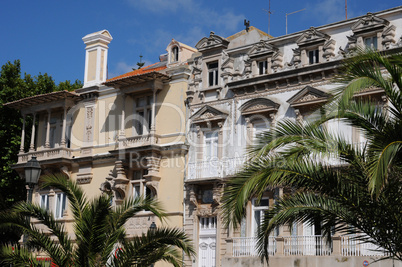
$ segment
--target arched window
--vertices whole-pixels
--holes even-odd
[[[177,62],[179,59],[179,50],[177,46],[176,46],[172,48],[171,57],[171,62]]]

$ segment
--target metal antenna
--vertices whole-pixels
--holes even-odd
[[[306,10],[305,8],[303,9],[289,13],[286,13],[286,36],[288,33],[288,26],[287,19],[288,15],[289,15],[300,12]]]
[[[346,21],[347,19],[347,0],[345,0],[345,11]]]
[[[268,15],[268,35],[270,35],[270,17],[273,12],[271,10],[271,0],[269,0],[269,8],[268,10],[264,9],[261,10],[265,11]]]

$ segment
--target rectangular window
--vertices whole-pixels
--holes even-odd
[[[45,211],[49,211],[49,198],[47,194],[42,194],[44,195],[40,195],[40,206],[41,208],[47,210]]]
[[[252,228],[252,232],[256,237],[259,227],[262,225],[264,217],[265,211],[267,211],[269,208],[269,198],[265,198],[267,197],[263,198],[258,202],[257,199],[253,199],[252,202],[253,216],[252,221],[253,221],[252,225],[253,229]]]
[[[208,83],[209,87],[216,86],[218,85],[218,62],[208,63]]]
[[[66,209],[66,200],[67,202],[66,194],[62,193],[58,193],[57,195],[56,193],[56,198],[55,215],[56,219],[64,218],[63,217],[63,215]]]
[[[140,185],[134,185],[133,188],[133,197],[136,198],[137,198],[141,195],[140,190]]]
[[[267,61],[265,60],[266,61],[262,61],[258,62],[259,74],[260,75],[267,74]]]
[[[142,195],[145,197],[154,197],[155,195],[152,189],[147,187],[146,185],[146,181],[144,176],[148,174],[148,170],[146,169],[142,169],[140,170],[136,170],[133,172],[132,181],[131,180],[133,190],[132,197],[134,198],[138,197]]]
[[[312,64],[319,63],[319,50],[317,49],[315,50],[308,51],[309,60],[309,64]]]
[[[138,136],[139,135],[149,134],[151,128],[152,122],[152,105],[153,103],[152,96],[147,96],[145,97],[141,97],[136,100],[136,104],[135,109],[136,113],[135,120],[135,130]]]
[[[372,36],[374,37],[370,37],[364,38],[364,43],[366,47],[367,48],[375,50],[377,49],[377,36]]]
[[[205,144],[204,159],[207,160],[217,160],[218,154],[218,133],[216,132],[208,132],[206,133],[205,134]]]

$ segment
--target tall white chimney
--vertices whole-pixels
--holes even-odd
[[[86,46],[85,72],[84,77],[84,87],[88,87],[98,85],[106,81],[107,75],[107,63],[108,45],[111,41],[113,39],[110,33],[106,30],[96,32],[87,35],[82,38]]]

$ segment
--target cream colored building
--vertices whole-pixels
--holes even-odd
[[[190,72],[186,61],[196,50],[173,39],[167,47],[167,53],[161,56],[159,62],[111,79],[106,79],[106,74],[108,46],[112,39],[111,34],[106,30],[86,35],[83,39],[86,51],[84,87],[73,92],[55,92],[23,99],[7,104],[11,108],[19,109],[24,117],[24,125],[22,133],[22,144],[25,138],[30,138],[30,150],[25,152],[22,145],[15,168],[22,176],[25,163],[35,155],[42,166],[42,174],[62,172],[67,178],[79,182],[89,199],[104,192],[112,192],[114,205],[119,205],[124,199],[141,195],[157,197],[162,203],[168,214],[167,226],[183,228],[183,196],[185,161],[188,148],[185,143],[185,93]],[[67,228],[71,231],[72,216],[65,195],[52,189],[39,190],[35,187],[33,201],[52,211],[60,222],[66,222]],[[136,216],[130,219],[126,226],[128,235],[133,236],[147,230],[152,222],[160,223],[148,211],[142,211]],[[25,119],[29,115],[35,122],[32,131],[32,136],[25,136]]]

